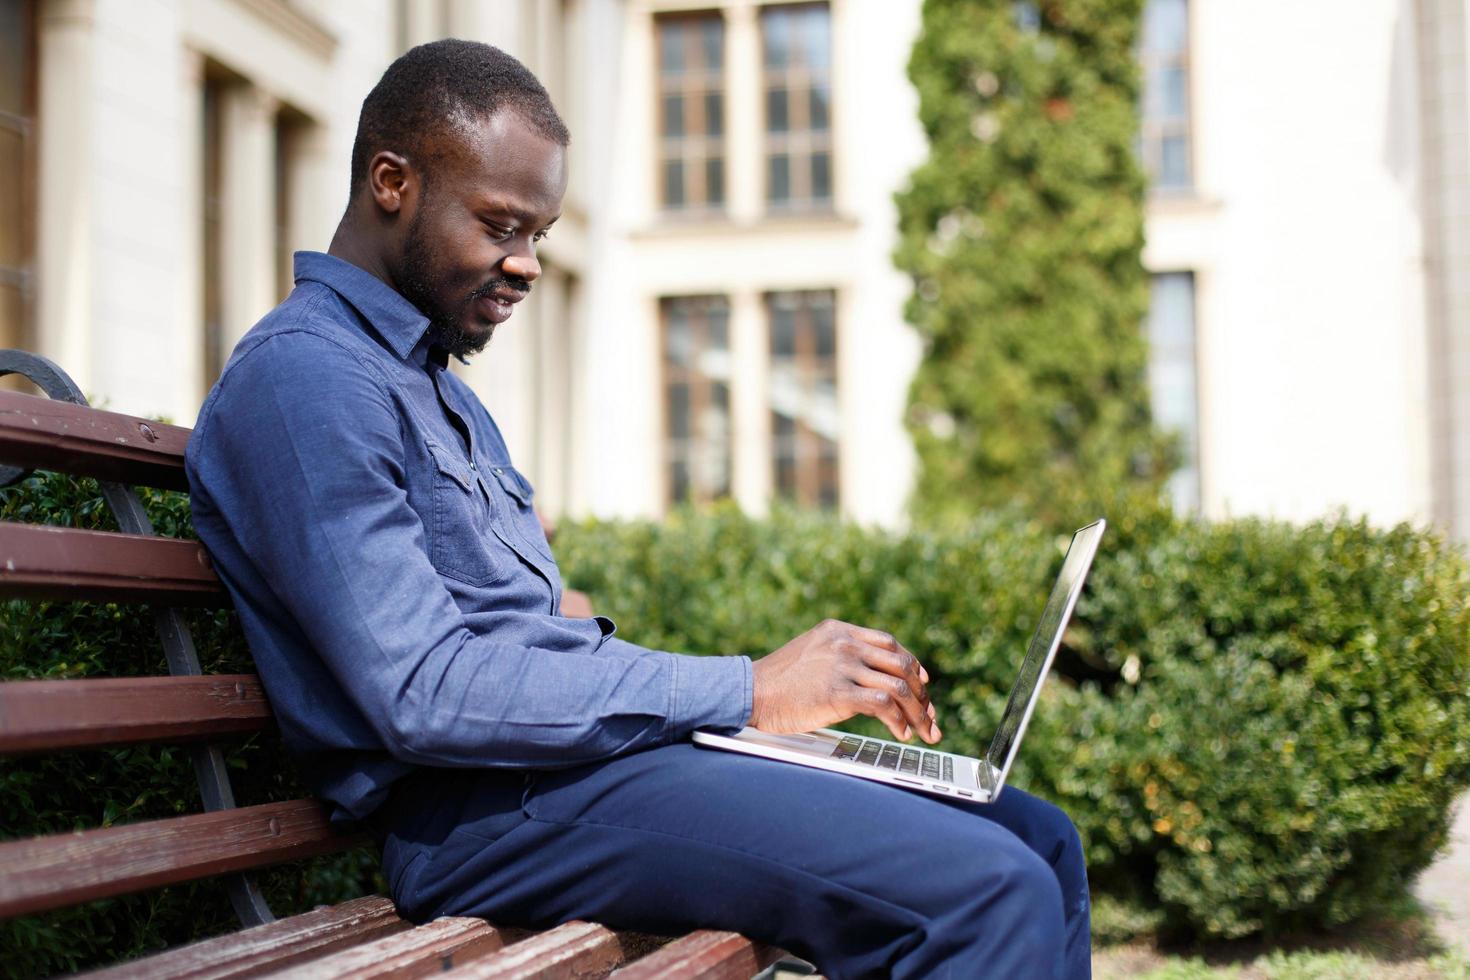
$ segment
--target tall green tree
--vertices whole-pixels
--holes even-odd
[[[1152,423],[1146,381],[1147,278],[1142,266],[1144,178],[1137,158],[1139,74],[1135,50],[1143,0],[927,0],[909,66],[931,152],[897,198],[902,234],[895,262],[915,280],[906,315],[922,337],[924,354],[911,388],[907,422],[920,460],[913,510],[920,520],[964,516],[981,508],[1014,503],[1050,523],[1082,520],[1130,493],[1158,494],[1172,466],[1172,443]]]

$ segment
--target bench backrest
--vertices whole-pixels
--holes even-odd
[[[32,468],[97,478],[123,534],[0,522],[0,599],[146,603],[152,607],[171,676],[0,682],[0,756],[161,742],[187,743],[199,783],[204,813],[0,844],[0,919],[226,873],[232,904],[243,925],[267,923],[274,917],[245,871],[354,846],[362,840],[333,832],[319,803],[306,799],[237,808],[221,753],[209,741],[261,731],[272,724],[270,709],[255,675],[202,675],[190,633],[177,606],[225,606],[229,602],[201,544],[156,536],[131,484],[187,491],[182,462],[189,429],[87,407],[76,386],[49,361],[23,352],[0,351],[0,374],[24,373],[52,397],[0,391],[0,485],[14,483]]]

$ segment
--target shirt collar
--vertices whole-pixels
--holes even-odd
[[[294,277],[296,282],[311,281],[321,283],[336,292],[352,305],[383,338],[398,357],[406,360],[419,346],[428,347],[423,341],[430,321],[403,296],[377,277],[357,266],[342,259],[323,253],[308,251],[299,251],[294,254]]]
[[[431,366],[444,370],[448,367],[448,352],[442,347],[430,341],[429,337],[426,333],[411,350],[408,357],[416,364],[427,369]]]

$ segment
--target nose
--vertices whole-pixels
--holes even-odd
[[[542,270],[535,254],[534,246],[530,246],[526,251],[513,253],[505,257],[502,262],[502,270],[505,275],[519,277],[528,282],[533,282],[539,278]]]

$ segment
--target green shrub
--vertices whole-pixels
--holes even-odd
[[[1016,784],[1065,805],[1082,832],[1096,889],[1185,934],[1225,936],[1347,921],[1397,897],[1446,838],[1449,804],[1470,781],[1470,580],[1464,557],[1429,533],[1338,519],[1296,527],[1256,520],[1204,525],[1136,505],[1113,521],[1014,775]],[[989,513],[947,532],[883,533],[813,515],[781,512],[764,521],[719,511],[677,514],[665,523],[565,524],[556,546],[569,584],[585,589],[630,639],[650,646],[699,653],[765,653],[828,615],[891,630],[929,666],[949,750],[983,752],[1067,540],[1013,513]],[[197,795],[184,751],[150,747],[6,760],[0,772],[0,835],[6,838],[197,811]],[[35,975],[99,963],[231,928],[223,887],[208,882],[0,924],[1,973]],[[0,678],[162,673],[162,658],[147,610],[111,604],[0,603]],[[374,889],[375,857],[361,851],[277,870],[264,878],[275,909],[287,913]],[[93,487],[50,475],[0,493],[0,519],[109,526]],[[301,795],[275,737],[256,737],[229,746],[237,794],[246,805]],[[204,611],[190,616],[206,671],[250,670],[232,615]],[[181,495],[152,493],[146,501],[161,530],[187,535],[188,509]]]
[[[0,840],[174,816],[203,809],[186,748],[171,746],[144,746],[0,760]],[[128,896],[0,923],[0,976],[32,977],[87,967],[145,953],[237,927],[223,884],[210,881]],[[111,604],[11,601],[0,602],[0,680],[167,674],[167,669],[149,608]],[[357,849],[336,855],[283,866],[258,876],[274,911],[281,916],[376,890],[377,854]],[[94,482],[45,473],[0,492],[0,520],[117,530]],[[224,744],[238,802],[243,806],[304,796],[273,731]],[[193,611],[187,617],[206,673],[254,672],[232,611]],[[185,495],[143,490],[144,502],[159,532],[176,538],[193,536]]]
[[[1451,801],[1470,783],[1470,577],[1463,556],[1433,534],[1404,527],[1380,531],[1342,517],[1297,527],[1253,519],[1211,524],[1176,519],[1166,511],[1134,508],[1110,528],[1016,770],[1016,783],[1064,805],[1081,829],[1097,890],[1159,911],[1172,931],[1225,937],[1350,920],[1399,895],[1444,843]],[[763,522],[726,511],[676,515],[664,525],[601,523],[564,526],[557,544],[565,575],[637,643],[698,653],[767,652],[828,615],[890,630],[929,666],[949,750],[983,752],[1067,540],[1012,514],[989,514],[962,528],[897,535],[864,530],[819,517],[781,512]]]

